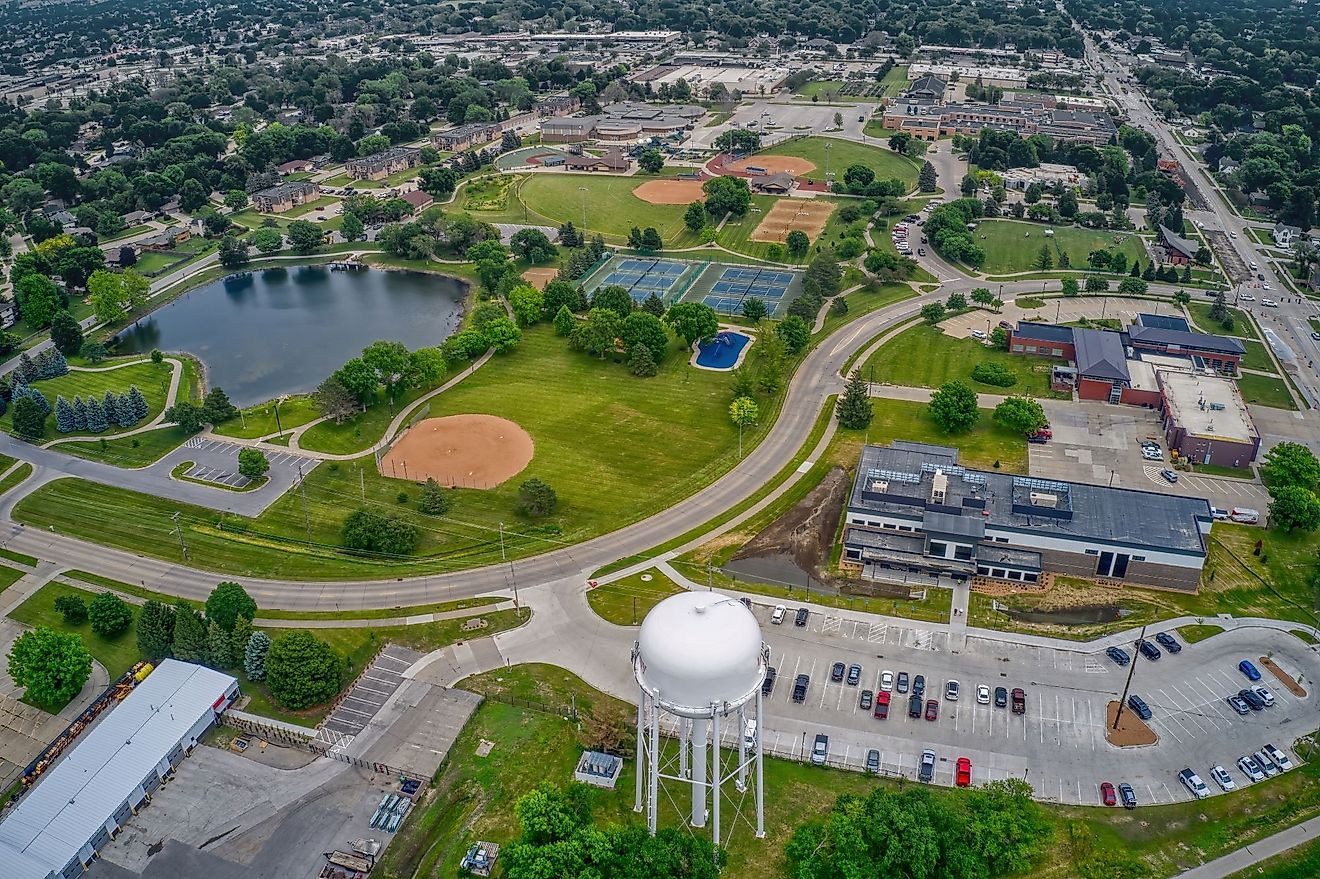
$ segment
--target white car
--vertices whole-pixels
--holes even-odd
[[[1272,744],[1266,744],[1263,749],[1266,755],[1283,771],[1288,771],[1294,768],[1293,764],[1288,756]]]
[[[991,693],[990,688],[986,685],[977,685],[976,694],[977,703],[983,705],[989,704],[991,700]]]
[[[1188,768],[1186,768],[1178,774],[1179,779],[1189,791],[1195,799],[1203,799],[1210,795],[1208,788],[1195,772]]]
[[[786,607],[783,605],[776,605],[772,613],[771,620],[772,624],[776,625],[780,625],[783,623],[786,616]]]
[[[894,672],[887,670],[881,672],[880,685],[880,690],[886,692],[890,692],[893,690],[894,682]]]
[[[972,330],[970,334],[972,338],[980,340],[986,339],[986,332],[979,330]]]
[[[1254,760],[1249,756],[1242,756],[1237,762],[1239,769],[1253,782],[1259,782],[1265,780],[1266,777]]]
[[[1268,707],[1272,707],[1275,703],[1275,698],[1271,692],[1263,686],[1259,685],[1253,685],[1251,689],[1264,703]]]
[[[946,685],[945,694],[946,701],[957,701],[960,691],[960,685],[958,681],[954,680],[949,680]]]
[[[1267,282],[1262,282],[1261,286],[1263,290],[1270,290],[1272,289],[1271,285]],[[1265,305],[1271,305],[1270,300],[1265,300]]]
[[[1255,302],[1255,297],[1250,294],[1242,294],[1238,297],[1240,301],[1251,302]]]
[[[1233,231],[1229,231],[1230,238],[1235,239],[1237,238],[1237,233]]]
[[[1226,792],[1234,790],[1237,786],[1225,768],[1217,764],[1210,768],[1210,773],[1222,790]]]
[[[1265,307],[1273,308],[1277,307],[1277,302],[1270,298],[1266,298],[1262,300],[1262,305]],[[1269,285],[1264,285],[1267,290]]]
[[[1163,461],[1163,456],[1161,452],[1157,450],[1149,448],[1143,448],[1142,455],[1145,460],[1156,461]]]

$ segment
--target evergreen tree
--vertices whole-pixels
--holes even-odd
[[[123,428],[128,428],[134,425],[138,419],[136,417],[131,403],[127,394],[121,394],[115,396],[115,423]]]
[[[41,437],[44,433],[45,416],[41,414],[37,405],[30,397],[24,395],[15,399],[13,409],[13,429],[19,437],[31,440]]]
[[[83,431],[87,429],[87,407],[80,395],[76,395],[72,404],[74,420],[74,427],[76,431]]]
[[[420,512],[429,515],[444,515],[450,508],[450,499],[444,490],[434,478],[429,477],[423,487],[419,507]]]
[[[920,192],[934,192],[937,188],[937,173],[935,168],[929,161],[925,161],[920,169],[918,183]]]
[[[254,631],[249,638],[246,645],[244,659],[244,670],[248,678],[253,681],[260,681],[265,679],[265,659],[271,643],[270,637],[264,631]]]
[[[25,398],[31,400],[43,419],[50,414],[51,408],[48,400],[38,391],[23,383],[16,389],[14,395],[15,401]]]
[[[48,377],[56,377],[67,375],[69,371],[69,367],[66,359],[63,353],[57,348],[47,349],[50,355],[48,359]]]
[[[117,396],[112,390],[106,390],[102,399],[102,404],[106,420],[108,425],[114,425],[117,421],[116,415],[118,409]]]
[[[87,430],[92,433],[101,433],[108,428],[107,416],[100,400],[93,396],[89,396],[86,406],[86,418]]]
[[[652,377],[658,374],[658,368],[653,354],[645,344],[638,342],[632,348],[629,354],[628,367],[632,375],[640,377]]]
[[[230,633],[231,666],[239,664],[243,659],[243,655],[247,644],[254,630],[251,620],[244,616],[238,616],[233,629]]]
[[[566,304],[561,305],[553,320],[553,325],[556,335],[561,336],[569,336],[573,331],[577,324],[577,322]]]
[[[69,433],[75,429],[73,406],[61,395],[57,397],[55,408],[56,426],[57,431],[61,433]]]
[[[851,373],[844,392],[840,397],[836,405],[836,414],[840,425],[845,428],[855,430],[862,430],[867,428],[873,419],[874,413],[868,390],[867,383],[863,380],[860,368],[856,368]]]
[[[128,397],[135,421],[139,421],[147,416],[149,412],[149,406],[143,395],[136,385],[131,385],[128,393]]]
[[[201,617],[192,607],[182,602],[175,604],[172,649],[173,657],[182,661],[198,663],[206,663],[208,658],[208,630]]]
[[[209,665],[218,669],[230,668],[234,664],[229,633],[220,627],[218,623],[212,620],[207,627],[207,648],[209,656]]]
[[[20,356],[18,364],[15,369],[15,375],[25,383],[29,383],[35,379],[37,369],[32,359],[27,352],[23,352]]]
[[[153,599],[145,602],[139,615],[137,630],[137,645],[140,653],[147,661],[156,662],[171,655],[174,631],[174,608]]]

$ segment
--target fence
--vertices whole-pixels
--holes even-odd
[[[325,743],[312,738],[316,731],[309,729],[305,736],[283,728],[257,722],[226,712],[219,717],[221,724],[266,740],[305,750],[362,769],[411,781],[416,781],[424,787],[428,780],[407,770],[384,763],[362,759],[337,752]]]

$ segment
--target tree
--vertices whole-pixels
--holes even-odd
[[[759,408],[756,402],[748,397],[738,397],[731,402],[729,411],[731,419],[739,428],[739,453],[741,457],[742,437],[744,428],[757,422],[759,418]]]
[[[563,337],[567,337],[571,335],[577,322],[567,305],[561,305],[556,313],[552,322],[556,335]]]
[[[418,508],[421,513],[428,515],[443,515],[449,511],[451,505],[449,497],[444,490],[434,478],[429,477],[423,486]]]
[[[173,611],[174,622],[171,652],[174,658],[187,662],[204,663],[208,660],[208,649],[207,628],[200,614],[189,605],[180,600],[175,605]]]
[[[1120,295],[1137,296],[1146,294],[1148,290],[1148,283],[1140,278],[1128,277],[1119,282],[1117,290]]]
[[[670,343],[670,336],[663,322],[652,314],[639,310],[631,313],[622,322],[619,333],[625,348],[631,352],[635,346],[641,345],[647,348],[654,365],[663,359]]]
[[[874,416],[873,406],[869,396],[869,387],[863,379],[860,368],[855,368],[851,372],[843,394],[839,398],[836,404],[836,416],[841,427],[853,430],[864,430],[868,428]]]
[[[39,438],[44,434],[46,415],[38,404],[29,396],[24,395],[15,400],[13,407],[13,429],[20,438],[31,440]]]
[[[266,659],[272,642],[268,634],[259,630],[252,632],[245,645],[243,663],[244,672],[251,681],[263,681],[266,677]]]
[[[742,313],[744,318],[754,323],[758,323],[768,315],[768,311],[764,302],[758,297],[752,296],[744,299],[742,305]]]
[[[949,294],[945,304],[946,308],[950,311],[960,311],[967,308],[967,300],[965,294],[958,292],[954,292]]]
[[[283,234],[276,228],[260,228],[249,235],[249,241],[258,251],[264,254],[269,254],[278,251],[283,245]],[[348,231],[349,218],[352,217],[356,220],[355,216],[351,214],[345,214],[343,224],[341,228],[346,238],[349,238]],[[357,221],[359,230],[361,227],[361,220]]]
[[[419,188],[423,191],[437,199],[442,199],[453,193],[459,180],[459,175],[455,170],[445,167],[438,168],[424,168],[419,175]]]
[[[482,331],[490,347],[498,353],[507,353],[515,348],[521,340],[522,332],[509,318],[502,316],[490,321],[483,327]]]
[[[748,182],[742,178],[725,175],[708,180],[703,185],[703,190],[706,194],[706,212],[712,216],[718,217],[727,213],[737,217],[745,216],[751,204],[751,194]]]
[[[707,214],[705,203],[701,201],[694,201],[688,205],[683,215],[684,223],[687,229],[693,232],[698,232],[705,226]]]
[[[644,253],[653,253],[663,249],[663,241],[657,229],[649,226],[643,229],[639,249]]]
[[[32,703],[57,710],[66,704],[80,692],[91,673],[92,660],[80,637],[73,633],[59,633],[44,626],[21,634],[14,642],[8,655],[8,672],[14,683],[25,688],[25,697]]]
[[[217,386],[209,390],[205,396],[202,405],[204,419],[211,424],[219,424],[238,416],[239,412],[229,399],[223,389]]]
[[[88,614],[87,605],[79,595],[73,594],[64,594],[56,598],[53,604],[54,609],[59,613],[66,624],[75,626],[80,625],[87,620]]]
[[[971,429],[980,417],[976,394],[969,385],[959,380],[955,380],[946,383],[933,393],[929,405],[930,415],[938,427],[946,433],[959,433]]]
[[[48,278],[39,274],[28,274],[14,284],[15,297],[23,318],[31,324],[38,327],[48,326],[56,314],[65,307],[66,298],[58,287]]]
[[[224,268],[235,268],[245,265],[249,262],[248,247],[247,242],[239,239],[232,234],[226,234],[221,240],[219,246],[219,261]]]
[[[361,410],[358,398],[343,385],[336,376],[332,375],[321,383],[313,395],[313,400],[320,414],[329,418],[337,424],[342,424]]]
[[[1080,290],[1078,281],[1074,278],[1064,278],[1061,282],[1061,291],[1065,297],[1073,297],[1079,295]]]
[[[122,320],[127,314],[128,304],[121,275],[104,269],[98,269],[92,273],[88,279],[87,286],[94,312],[98,320],[105,323],[113,323]]]
[[[604,286],[595,292],[591,302],[592,308],[602,308],[612,310],[621,318],[626,318],[634,309],[635,305],[634,301],[626,288],[616,285]]]
[[[174,611],[172,607],[154,599],[149,599],[143,605],[139,615],[136,638],[138,650],[144,659],[151,662],[157,662],[171,655],[174,629]]]
[[[1107,292],[1109,288],[1109,281],[1103,277],[1092,275],[1086,278],[1085,287],[1086,292]]]
[[[993,415],[995,423],[1014,433],[1029,434],[1043,428],[1047,421],[1044,411],[1040,403],[1030,398],[1018,396],[1011,396],[996,406]]]
[[[519,486],[517,507],[520,512],[531,517],[539,518],[550,515],[556,509],[558,501],[556,493],[548,484],[537,478],[533,477],[525,481]]]
[[[1281,442],[1272,447],[1264,457],[1261,467],[1261,473],[1265,482],[1271,489],[1291,486],[1295,486],[1314,491],[1320,483],[1320,462],[1310,448],[1298,442]]]
[[[1177,290],[1172,297],[1172,301],[1179,306],[1185,306],[1191,303],[1191,296],[1184,290]]]
[[[185,433],[195,433],[201,430],[206,423],[205,409],[185,400],[180,400],[163,412],[163,418],[165,422],[177,424]],[[99,401],[93,398],[88,403],[88,429],[95,433],[105,430],[107,425],[105,413]]]
[[[61,310],[55,314],[51,324],[51,340],[56,349],[65,355],[71,356],[77,354],[81,349],[83,341],[83,334],[79,324],[68,311]]]
[[[510,240],[510,249],[516,254],[534,264],[552,259],[556,256],[557,250],[542,230],[531,228],[524,228],[514,233]]]
[[[267,651],[264,664],[268,690],[284,708],[299,710],[327,702],[340,691],[343,662],[327,643],[305,631],[295,630],[282,634],[271,642]]]
[[[55,408],[56,426],[57,431],[61,433],[70,433],[76,429],[76,421],[73,406],[61,395],[57,397]]]
[[[1296,530],[1313,531],[1320,527],[1320,500],[1313,491],[1296,485],[1287,485],[1271,489],[1272,501],[1269,508],[1270,525],[1290,532]]]
[[[657,148],[648,148],[642,152],[638,159],[638,166],[643,172],[654,174],[659,172],[664,167],[664,156]]]
[[[208,663],[212,668],[223,669],[231,667],[236,663],[231,634],[220,627],[216,620],[209,620],[207,626],[207,641]]]
[[[920,309],[920,315],[928,324],[933,325],[938,324],[946,316],[946,308],[944,304],[937,302],[933,302],[925,305]]]
[[[664,319],[685,342],[688,348],[698,340],[713,337],[718,330],[718,318],[713,309],[703,303],[681,302],[671,306]]]
[[[920,192],[934,192],[938,187],[936,170],[930,161],[923,161],[918,178],[918,187]]]
[[[787,234],[785,241],[785,245],[789,254],[795,256],[802,256],[807,252],[810,246],[810,239],[802,230],[794,229]]]
[[[643,302],[640,309],[658,318],[663,318],[666,310],[664,302],[655,292],[651,292]]]
[[[629,350],[628,367],[631,374],[638,377],[653,377],[658,374],[658,366],[651,351],[645,344],[636,343]]]
[[[321,244],[323,240],[323,235],[319,226],[312,222],[304,220],[294,220],[290,224],[285,233],[291,247],[299,254],[309,254],[316,250]]]
[[[1033,263],[1033,267],[1041,271],[1049,271],[1053,266],[1054,262],[1053,251],[1049,244],[1042,244],[1042,245]]]
[[[975,861],[986,868],[990,876],[1029,874],[1033,865],[1041,861],[1046,853],[1051,834],[1051,826],[1040,805],[1033,800],[1033,790],[1028,782],[1013,777],[990,782],[972,791],[968,796],[966,805],[967,835]]]
[[[234,211],[239,211],[247,207],[249,200],[247,193],[241,189],[232,189],[227,192],[223,200],[224,205]]]
[[[261,451],[256,449],[247,448],[240,451],[238,455],[238,464],[239,474],[248,479],[253,480],[263,477],[269,469],[270,465],[266,457]]]
[[[408,556],[414,551],[418,537],[418,531],[414,525],[397,513],[382,513],[366,509],[358,509],[348,515],[341,529],[341,543],[345,548],[357,552],[399,557]]]
[[[88,607],[88,618],[93,632],[107,639],[115,638],[128,628],[132,621],[133,616],[129,605],[121,598],[105,590],[93,598]]]
[[[776,328],[776,333],[784,342],[789,352],[793,354],[797,354],[806,348],[810,341],[811,331],[805,321],[797,315],[790,314],[781,321]]]

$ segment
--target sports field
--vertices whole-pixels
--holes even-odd
[[[764,155],[798,156],[811,162],[816,168],[803,174],[808,180],[827,180],[827,172],[831,172],[840,178],[847,167],[854,164],[862,164],[872,169],[879,178],[899,178],[911,188],[916,185],[919,165],[904,157],[884,148],[841,139],[822,137],[807,137],[787,141],[758,153]]]
[[[1066,226],[1048,226],[1043,224],[1001,219],[990,219],[980,223],[974,233],[977,242],[986,251],[986,261],[982,268],[987,273],[1031,272],[1043,245],[1050,244],[1054,268],[1060,268],[1060,254],[1066,251],[1072,269],[1084,269],[1088,267],[1087,259],[1091,251],[1104,248],[1120,251],[1127,255],[1129,267],[1136,258],[1145,263],[1150,260],[1139,237],[1134,234]],[[1045,234],[1047,229],[1053,229],[1052,237]]]

